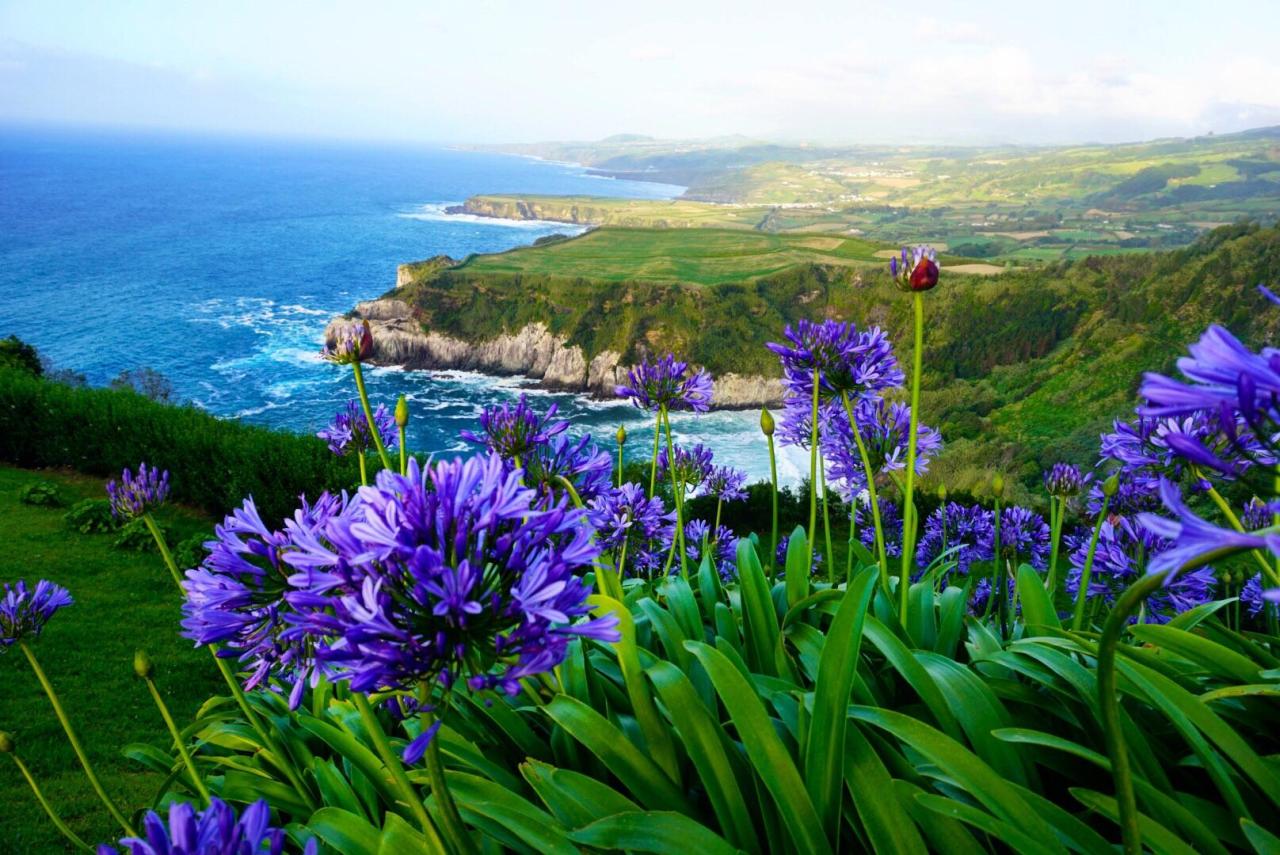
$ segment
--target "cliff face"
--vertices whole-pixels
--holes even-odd
[[[387,298],[356,304],[354,316],[369,320],[374,338],[373,364],[402,366],[407,369],[456,369],[503,375],[516,375],[538,380],[546,388],[592,395],[601,398],[614,398],[615,387],[625,381],[629,367],[620,363],[620,353],[604,350],[588,360],[583,349],[552,333],[544,323],[530,323],[514,334],[502,334],[486,341],[470,342],[423,328],[406,302]],[[734,409],[779,405],[783,400],[780,379],[727,374],[714,378],[713,408]],[[325,331],[326,342],[332,342],[342,318],[335,318]]]

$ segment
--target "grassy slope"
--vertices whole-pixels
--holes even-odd
[[[163,723],[144,685],[134,677],[131,664],[135,648],[147,648],[156,664],[157,682],[178,722],[189,721],[201,703],[222,685],[206,651],[196,649],[179,635],[180,611],[172,582],[158,554],[126,552],[113,548],[111,534],[82,535],[69,530],[62,521],[63,510],[25,506],[17,498],[22,485],[38,480],[56,481],[71,500],[104,495],[100,479],[0,467],[0,580],[48,578],[68,588],[77,602],[54,617],[35,649],[109,792],[130,809],[149,804],[162,781],[121,756],[120,749],[132,742],[165,743]],[[119,831],[92,792],[24,656],[15,649],[0,657],[0,727],[16,734],[18,750],[51,801],[73,829],[91,844],[117,838]],[[0,852],[35,853],[63,851],[63,839],[38,806],[11,760],[0,756]],[[159,518],[171,525],[173,542],[212,527],[203,518],[180,509],[164,509]]]
[[[1130,407],[1142,370],[1170,368],[1173,359],[1209,322],[1223,322],[1255,342],[1271,339],[1280,328],[1280,315],[1252,290],[1255,282],[1280,280],[1280,230],[1230,227],[1180,252],[1092,258],[987,278],[949,275],[929,297],[924,419],[942,427],[949,449],[936,468],[954,490],[975,486],[995,467],[1029,482],[1044,464],[1063,458],[1091,464],[1099,430]],[[462,267],[432,271],[395,293],[416,306],[426,326],[465,338],[482,339],[541,320],[592,355],[610,348],[632,361],[642,352],[671,350],[721,374],[727,372],[777,374],[777,359],[762,346],[797,319],[829,316],[888,328],[904,364],[909,358],[910,301],[889,284],[882,260],[862,265],[875,244],[847,240],[821,263],[790,263],[801,235],[770,235],[709,230],[653,232],[607,229],[567,242],[472,259]],[[686,258],[678,247],[697,247]]]

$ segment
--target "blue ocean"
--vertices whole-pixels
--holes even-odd
[[[517,157],[425,147],[12,128],[0,131],[0,336],[15,334],[34,345],[56,366],[84,373],[93,385],[104,385],[123,370],[148,366],[169,378],[179,398],[217,415],[304,433],[319,431],[353,392],[349,372],[318,359],[327,320],[392,288],[397,264],[443,254],[458,258],[525,245],[545,235],[575,231],[562,224],[501,221],[446,215],[443,208],[481,192],[585,194],[664,199],[682,192],[678,186],[600,178],[576,166]],[[621,423],[639,439],[653,424],[629,405],[545,392],[518,378],[380,368],[369,373],[370,397],[390,405],[403,393],[411,403],[410,448],[444,454],[468,449],[457,435],[487,405],[528,393],[545,406],[555,402],[577,431],[592,433],[601,446],[613,450],[615,429]],[[767,462],[754,413],[725,413],[673,418],[678,439],[713,443],[719,459],[766,478]],[[644,456],[644,441],[628,442],[628,453]],[[795,466],[783,459],[780,475],[795,477]]]

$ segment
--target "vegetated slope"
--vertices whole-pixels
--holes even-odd
[[[1169,369],[1175,356],[1211,322],[1223,323],[1254,343],[1280,330],[1280,308],[1269,305],[1253,288],[1259,282],[1280,280],[1280,229],[1241,225],[1218,229],[1187,249],[1167,253],[1102,257],[985,277],[949,275],[927,297],[924,420],[942,428],[949,448],[936,467],[953,489],[971,487],[995,468],[1030,482],[1046,463],[1061,459],[1092,462],[1098,434],[1112,418],[1130,411],[1141,371]],[[673,351],[717,373],[778,374],[777,360],[763,345],[779,338],[785,325],[801,318],[833,317],[888,328],[904,365],[910,358],[910,299],[895,289],[869,243],[846,262],[834,248],[828,257],[789,258],[791,235],[760,235],[743,232],[603,230],[578,239],[492,256],[476,256],[456,268],[427,268],[394,294],[413,305],[424,326],[469,340],[481,340],[540,321],[592,355],[614,349],[629,363],[648,353]],[[699,246],[707,257],[668,258],[662,248],[671,235],[715,237]],[[782,240],[770,249],[759,243],[742,258],[730,238]],[[620,273],[633,260],[635,278]]]

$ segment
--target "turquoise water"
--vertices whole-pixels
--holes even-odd
[[[574,166],[514,157],[430,148],[11,129],[0,131],[0,337],[12,333],[34,344],[58,366],[81,371],[98,386],[125,369],[148,366],[170,378],[179,397],[218,415],[311,434],[320,429],[352,391],[348,371],[325,364],[317,356],[326,322],[358,301],[375,297],[392,287],[397,263],[430,257],[505,250],[569,228],[559,224],[506,222],[444,215],[443,207],[485,192],[583,194],[665,199],[680,192],[677,186],[597,178]],[[411,448],[440,454],[467,448],[456,436],[488,404],[526,392],[550,403],[610,449],[619,422],[637,438],[628,448],[640,456],[648,421],[626,404],[545,393],[516,378],[381,368],[370,372],[370,396],[391,405],[402,392],[412,403]],[[712,443],[719,457],[763,478],[768,472],[754,413],[716,413],[672,420],[679,435]],[[783,477],[794,474],[790,461],[782,462]]]

